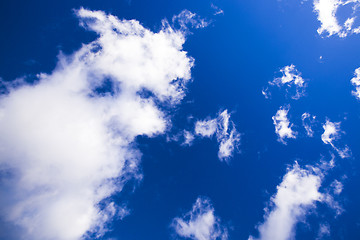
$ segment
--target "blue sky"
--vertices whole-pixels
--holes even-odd
[[[222,1],[148,1],[130,0],[108,1],[69,1],[53,2],[37,0],[30,2],[0,2],[1,53],[0,58],[0,239],[43,239],[48,240],[109,239],[139,240],[144,239],[190,239],[199,240],[222,239],[276,240],[297,239],[356,239],[360,237],[359,176],[360,88],[359,1],[322,0]]]

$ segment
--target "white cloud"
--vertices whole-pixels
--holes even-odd
[[[334,194],[338,195],[342,192],[343,188],[343,184],[339,181],[338,180],[334,180],[331,185],[331,186],[333,189]]]
[[[211,119],[209,120],[200,120],[196,122],[195,127],[195,133],[203,137],[212,137],[215,133],[217,130],[218,124],[217,119]]]
[[[187,145],[188,146],[192,145],[193,142],[195,138],[193,134],[190,132],[186,130],[184,130],[184,140],[183,145]]]
[[[227,229],[220,225],[220,219],[214,215],[214,209],[211,204],[209,200],[204,198],[198,198],[194,204],[191,211],[185,214],[182,218],[178,218],[178,217],[174,219],[172,225],[178,235],[185,238],[190,238],[196,240],[214,240],[219,239],[224,240],[228,239]]]
[[[189,25],[193,28],[204,28],[206,27],[211,23],[200,17],[196,14],[191,12],[188,10],[183,10],[180,14],[173,16],[172,20],[173,24],[178,24],[181,30],[183,31],[187,31]]]
[[[168,118],[155,102],[175,105],[183,98],[185,84],[190,80],[193,61],[182,48],[185,40],[184,32],[172,29],[165,20],[161,30],[155,33],[145,28],[136,20],[120,20],[101,11],[92,11],[81,9],[77,13],[82,26],[97,33],[99,37],[94,41],[83,46],[71,56],[60,55],[57,67],[51,74],[39,74],[37,83],[8,88],[8,94],[0,96],[0,193],[1,219],[19,227],[23,230],[17,238],[32,239],[75,240],[87,235],[99,237],[107,230],[107,224],[110,219],[128,214],[127,210],[110,200],[110,196],[120,191],[126,180],[132,177],[142,177],[138,173],[137,169],[141,154],[132,144],[136,136],[141,135],[152,136],[163,133],[170,123]],[[100,90],[108,80],[112,89]],[[148,96],[143,92],[151,92]]]
[[[357,68],[354,73],[354,77],[351,79],[351,83],[355,86],[355,91],[352,91],[352,93],[359,101],[360,99],[360,68]]]
[[[195,133],[203,137],[212,137],[215,133],[219,146],[218,156],[221,161],[228,161],[232,157],[235,150],[240,144],[240,135],[237,131],[234,123],[230,119],[230,115],[227,110],[222,111],[224,112],[219,113],[217,118],[214,119],[202,120],[197,121],[195,125]]]
[[[211,4],[211,8],[213,8],[215,12],[214,11],[214,15],[221,15],[219,14],[223,15],[224,13],[224,11],[217,6],[212,3]]]
[[[334,150],[338,153],[341,158],[346,158],[350,156],[350,149],[346,145],[342,148],[336,146],[335,142],[340,139],[341,130],[340,127],[341,122],[331,122],[327,119],[326,122],[323,126],[324,132],[321,136],[321,140],[326,144],[327,144],[331,145]]]
[[[359,5],[360,1],[358,0],[349,0],[345,1],[337,0],[314,0],[314,11],[318,14],[318,19],[321,24],[320,28],[316,31],[320,34],[327,32],[327,36],[331,36],[336,34],[340,37],[345,37],[350,34],[355,33],[355,34],[359,33],[359,27],[354,27],[354,22],[357,18],[352,15],[354,15]],[[343,23],[339,23],[337,15],[339,8],[343,7],[348,5],[352,5],[353,12],[351,17],[350,15]]]
[[[295,232],[295,227],[297,223],[305,217],[309,209],[315,208],[317,202],[321,202],[323,198],[323,194],[319,192],[322,181],[322,174],[320,169],[312,167],[303,170],[296,161],[293,166],[289,168],[281,183],[277,188],[277,192],[271,199],[271,205],[272,209],[269,211],[267,210],[262,224],[258,226],[259,234],[259,240],[267,240],[271,239],[282,240],[293,239]],[[249,239],[255,239],[251,235]]]
[[[291,64],[280,69],[280,73],[283,75],[280,77],[275,78],[274,80],[269,82],[269,86],[285,87],[286,92],[292,99],[296,100],[300,98],[305,95],[305,89],[307,86],[306,82],[302,77],[300,72],[296,69],[295,65]],[[271,93],[268,86],[267,88],[263,89],[262,94],[266,97],[264,98],[269,98],[271,95]]]
[[[273,123],[275,127],[275,131],[278,136],[278,140],[283,143],[286,144],[285,138],[291,138],[295,139],[297,133],[292,130],[291,128],[293,125],[292,123],[291,125],[287,117],[287,116],[289,109],[285,107],[281,107],[277,112],[275,116],[272,117]]]
[[[316,116],[312,116],[308,113],[307,112],[303,113],[301,117],[302,121],[302,124],[306,131],[308,137],[313,137],[314,133],[313,128],[312,130],[312,125],[313,125],[316,119]]]
[[[320,224],[317,238],[315,239],[317,240],[324,239],[322,238],[326,237],[330,236],[330,228],[329,224],[325,223],[326,224]]]

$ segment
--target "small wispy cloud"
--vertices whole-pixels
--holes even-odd
[[[224,11],[217,6],[212,3],[211,4],[211,8],[214,9],[215,13],[214,11],[214,15],[217,15],[224,14]]]
[[[322,24],[317,30],[318,34],[322,35],[326,32],[328,37],[336,34],[337,35],[342,38],[347,36],[350,34],[356,34],[360,33],[360,26],[354,26],[354,23],[357,18],[355,14],[359,6],[360,2],[359,0],[348,0],[344,1],[340,0],[314,0],[314,11],[317,13],[319,22]],[[352,6],[352,12],[350,17],[349,15],[343,23],[339,23],[337,15],[338,9],[345,6]]]
[[[336,142],[341,138],[341,134],[342,132],[340,128],[340,126],[341,122],[332,122],[327,119],[325,123],[323,126],[324,131],[322,135],[321,136],[321,140],[326,144],[327,144],[331,145],[334,150],[338,153],[341,158],[345,158],[350,157],[351,153],[349,148],[346,144],[343,148],[337,146]]]
[[[215,216],[213,207],[209,199],[203,197],[199,197],[194,204],[191,211],[190,211],[180,218],[178,217],[173,220],[172,225],[176,232],[180,237],[189,238],[195,240],[224,240],[228,239],[227,228],[221,225],[221,221],[219,217]]]
[[[284,144],[286,144],[286,138],[290,138],[295,139],[297,134],[296,132],[295,132],[291,129],[293,125],[294,124],[290,124],[290,122],[287,117],[289,109],[288,107],[280,107],[275,116],[272,117],[273,123],[275,127],[275,132],[278,136],[278,140]]]
[[[215,133],[219,146],[218,156],[221,161],[228,161],[232,157],[235,150],[240,144],[240,133],[237,132],[235,125],[230,119],[230,115],[227,110],[225,110],[218,114],[217,118],[213,119],[201,120],[197,121],[195,125],[195,133],[203,137],[212,137]]]
[[[207,27],[210,23],[212,21],[205,20],[207,19],[202,18],[198,15],[188,10],[183,10],[182,12],[177,15],[173,16],[172,21],[176,28],[177,27],[183,31],[188,31],[189,27],[198,29]]]
[[[276,86],[280,88],[284,87],[287,95],[289,95],[292,99],[296,100],[300,98],[305,95],[305,90],[307,86],[306,80],[302,78],[301,73],[297,70],[295,65],[291,64],[280,69],[281,77],[277,77],[272,81],[268,82],[269,86],[263,89],[262,94],[266,97],[264,98],[269,98],[271,95],[271,87]]]
[[[306,131],[307,136],[309,137],[313,137],[314,135],[314,130],[312,129],[312,125],[314,124],[316,120],[316,116],[310,114],[306,112],[304,113],[303,113],[301,117],[302,121],[302,124]]]

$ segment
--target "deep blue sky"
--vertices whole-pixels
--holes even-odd
[[[360,184],[360,147],[360,103],[351,93],[353,87],[350,83],[354,70],[360,66],[360,35],[351,35],[345,38],[320,36],[316,31],[320,24],[312,7],[312,1],[301,2],[292,0],[250,1],[231,0],[217,1],[128,0],[108,1],[45,1],[36,0],[32,1],[1,1],[0,6],[0,53],[0,75],[6,82],[25,75],[31,81],[40,72],[50,73],[55,67],[59,51],[69,54],[80,48],[82,43],[87,43],[95,39],[96,35],[81,28],[73,10],[82,7],[94,10],[101,10],[124,19],[137,19],[144,26],[155,32],[159,31],[161,21],[187,9],[213,22],[204,29],[192,29],[183,48],[196,60],[186,97],[173,113],[173,127],[166,135],[171,136],[183,129],[192,130],[195,121],[187,121],[187,116],[193,116],[195,120],[215,116],[220,110],[227,109],[232,113],[231,118],[241,135],[239,151],[227,164],[218,160],[217,155],[218,145],[214,139],[196,139],[192,146],[183,146],[174,141],[168,142],[164,135],[153,138],[138,137],[136,143],[142,153],[141,169],[144,178],[138,183],[127,183],[124,191],[113,197],[117,201],[127,203],[131,213],[122,220],[112,221],[112,230],[104,236],[127,240],[156,239],[171,239],[177,236],[170,225],[173,218],[189,211],[197,196],[205,196],[211,199],[216,214],[229,229],[229,239],[246,239],[251,235],[257,236],[256,225],[263,222],[264,209],[286,172],[286,168],[297,160],[302,165],[319,163],[320,158],[330,159],[332,151],[335,155],[336,168],[330,170],[322,187],[328,186],[334,179],[343,180],[344,190],[337,199],[345,211],[339,216],[335,217],[334,211],[320,204],[315,213],[307,215],[305,222],[297,224],[296,239],[315,239],[318,233],[319,222],[326,221],[332,230],[329,239],[358,239],[360,235],[360,198],[358,191]],[[274,77],[279,76],[280,68],[293,63],[308,83],[305,96],[296,101],[286,97],[283,91],[275,88],[271,99],[265,99],[261,92]],[[342,135],[341,142],[348,145],[352,153],[351,157],[342,159],[327,145],[322,142],[320,136],[323,132],[321,125],[327,118],[335,122],[341,121],[341,130],[347,133]],[[272,119],[279,107],[290,104],[289,118],[298,134],[297,139],[289,139],[287,146],[277,141]],[[318,124],[313,138],[308,138],[301,124],[301,115],[305,111],[317,116]],[[224,14],[214,16],[211,3],[222,9]]]

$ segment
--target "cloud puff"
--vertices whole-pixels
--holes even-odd
[[[355,91],[352,91],[352,93],[359,101],[360,99],[360,68],[357,68],[354,73],[354,77],[351,79],[351,83],[355,86]]]
[[[163,103],[171,107],[183,98],[185,85],[189,82],[193,61],[182,48],[185,39],[183,30],[174,30],[165,20],[160,31],[155,33],[145,28],[137,20],[121,20],[104,12],[81,9],[76,12],[84,28],[96,32],[99,36],[95,41],[84,45],[71,56],[60,55],[57,67],[51,74],[39,74],[37,82],[31,85],[8,86],[7,93],[0,96],[0,193],[1,219],[19,227],[23,230],[18,238],[66,240],[81,239],[85,236],[100,237],[107,229],[107,224],[113,217],[122,217],[129,212],[112,201],[110,197],[121,190],[128,178],[140,177],[137,170],[141,154],[132,144],[136,136],[143,135],[150,137],[164,132],[170,123],[168,118],[158,105]]]
[[[331,145],[334,150],[338,153],[341,158],[346,158],[350,156],[350,149],[346,145],[342,148],[336,146],[338,145],[334,143],[340,139],[341,131],[340,126],[341,122],[332,122],[328,120],[326,120],[326,122],[323,126],[324,132],[321,136],[321,140],[326,144],[327,144]]]
[[[322,182],[323,174],[321,169],[316,167],[309,167],[305,169],[301,168],[296,161],[292,168],[288,168],[286,173],[281,183],[277,188],[276,194],[272,197],[270,202],[271,210],[266,209],[266,213],[264,217],[264,222],[258,226],[260,236],[257,238],[250,236],[249,240],[259,239],[260,240],[267,240],[271,239],[282,240],[293,239],[295,232],[294,230],[296,225],[307,213],[310,209],[316,207],[316,202],[322,202],[324,198],[324,194],[320,193],[319,190]]]
[[[360,0],[348,0],[344,1],[338,0],[314,0],[314,11],[318,14],[318,19],[321,24],[317,31],[320,35],[327,31],[327,36],[331,36],[335,34],[341,37],[345,37],[351,34],[355,34],[360,33],[360,26],[353,27],[354,23],[357,18],[358,17],[354,16],[359,6]],[[348,5],[352,6],[353,11],[351,15],[347,17],[343,23],[339,23],[337,16],[337,13],[340,8]]]
[[[230,119],[230,115],[227,110],[222,111],[224,112],[219,113],[217,118],[214,119],[202,120],[197,121],[195,125],[195,133],[203,137],[212,137],[215,133],[219,146],[218,156],[221,161],[225,160],[226,161],[230,159],[233,155],[234,150],[240,145],[240,135],[237,131],[234,123]]]
[[[295,65],[291,64],[280,69],[282,76],[280,77],[275,78],[274,80],[269,82],[269,86],[285,87],[286,93],[289,94],[292,99],[296,100],[300,98],[305,95],[305,89],[307,86],[306,82],[302,77],[300,72],[296,69]],[[266,97],[264,98],[269,98],[271,94],[271,93],[268,86],[267,88],[262,91],[262,94]]]
[[[286,144],[285,138],[291,138],[295,139],[297,133],[292,130],[291,128],[293,125],[292,123],[291,125],[287,117],[287,115],[289,110],[288,107],[280,107],[275,116],[272,117],[273,123],[275,127],[275,132],[278,136],[278,140],[284,144]]]
[[[174,219],[172,225],[178,235],[185,238],[190,238],[196,240],[214,240],[219,239],[224,240],[228,239],[227,229],[220,225],[220,219],[214,215],[214,209],[208,199],[199,197],[194,204],[191,211],[185,214],[182,218],[178,218],[178,217]]]
[[[316,119],[316,116],[311,116],[309,113],[305,112],[306,113],[303,113],[301,117],[302,121],[302,124],[306,131],[308,137],[313,137],[314,133],[313,128],[312,130],[312,125],[313,125]]]

